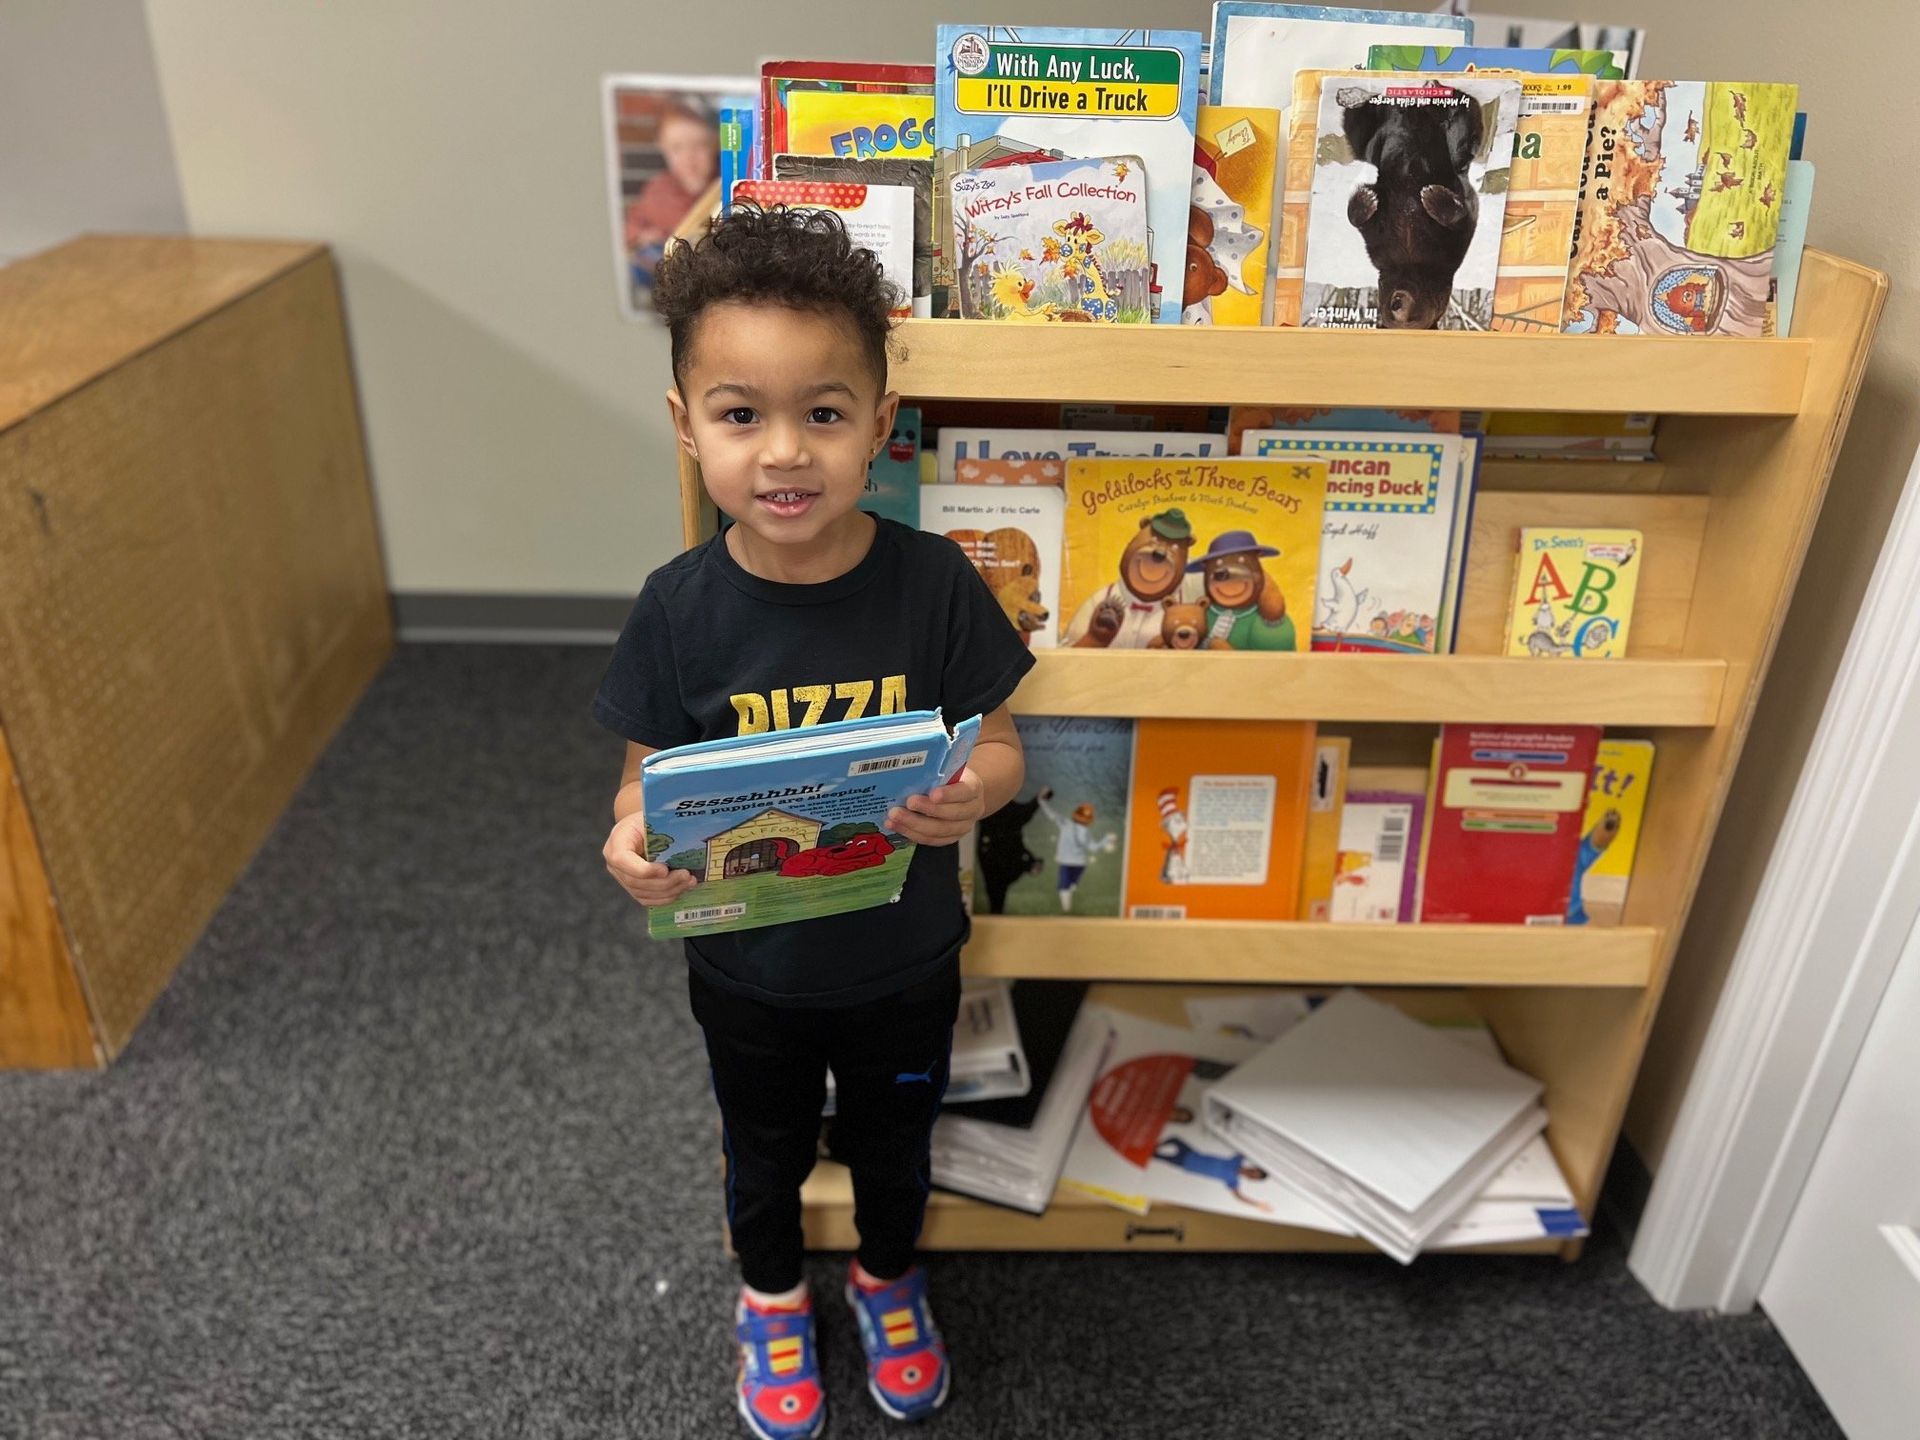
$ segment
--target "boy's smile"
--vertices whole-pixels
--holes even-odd
[[[669,397],[680,442],[700,463],[705,486],[717,507],[736,522],[726,538],[730,554],[750,572],[775,581],[815,583],[833,578],[857,565],[871,544],[873,521],[855,508],[865,491],[868,462],[890,437],[898,396],[884,393],[858,340],[840,316],[774,304],[727,302],[712,306],[701,316],[676,391]]]

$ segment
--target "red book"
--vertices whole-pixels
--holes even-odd
[[[761,67],[760,125],[755,135],[751,179],[772,179],[771,157],[787,153],[786,94],[793,88],[880,93],[933,93],[934,73],[932,65],[866,62],[785,60],[764,62]]]
[[[1451,724],[1442,726],[1434,785],[1420,915],[1422,922],[1564,924],[1579,846],[1589,783],[1602,731],[1599,726],[1498,726]]]

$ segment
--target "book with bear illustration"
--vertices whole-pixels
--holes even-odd
[[[1322,81],[1300,315],[1302,326],[1330,328],[1488,329],[1491,325],[1505,207],[1521,87],[1519,79],[1477,75],[1332,75]]]
[[[1077,321],[1103,323],[1150,323],[1154,314],[1149,291],[1150,255],[1145,176],[1139,156],[998,163],[951,176],[948,196],[952,230],[942,241],[951,245],[961,317],[1021,322]]]
[[[1138,919],[1214,918],[1292,920],[1298,913],[1304,844],[1316,758],[1315,727],[1311,722],[1143,719],[1136,721],[1126,848],[1125,914]]]
[[[944,209],[953,199],[948,188],[956,177],[994,162],[1133,157],[1140,162],[1146,203],[1153,242],[1139,264],[1106,273],[1105,283],[1123,309],[1142,309],[1160,323],[1178,322],[1188,203],[1192,183],[1201,35],[1181,30],[944,24],[937,27],[936,50],[936,227],[940,245],[952,247],[955,221]],[[957,253],[946,247],[937,261],[936,285],[951,286],[957,310],[963,272]]]
[[[1115,458],[1068,464],[1060,644],[1089,648],[1303,652],[1309,649],[1327,479],[1324,461],[1239,459],[1194,461]]]
[[[1597,726],[1503,726],[1444,724],[1438,741],[1420,903],[1421,922],[1556,925],[1566,921],[1587,806],[1587,794],[1602,730]]]
[[[1618,925],[1622,923],[1654,761],[1654,743],[1645,740],[1603,739],[1597,750],[1567,916],[1568,924]]]
[[[974,914],[1120,916],[1126,848],[1127,808],[1135,722],[1122,718],[1020,715],[1014,718],[1025,754],[1025,780],[1013,800],[977,825]]]
[[[886,903],[900,893],[915,846],[884,828],[889,811],[913,795],[926,793],[957,775],[970,755],[982,721],[977,715],[958,724],[951,735],[938,711],[912,711],[750,734],[655,751],[644,759],[642,768],[648,857],[697,876],[700,882],[675,902],[648,910],[649,933],[654,939],[707,935],[854,911]]]
[[[1455,601],[1448,582],[1459,573],[1452,560],[1467,500],[1461,436],[1354,431],[1249,430],[1241,438],[1244,453],[1265,458],[1309,458],[1323,460],[1329,469],[1312,644],[1314,651],[1444,654],[1451,648],[1451,614]]]
[[[1184,277],[1182,324],[1255,325],[1270,322],[1270,291],[1267,281],[1279,146],[1279,112],[1273,108],[1201,105],[1199,112]]]
[[[1013,487],[934,483],[920,486],[920,529],[947,536],[958,544],[991,590],[1013,627],[1032,649],[1052,648],[1057,642],[1063,542],[1063,490],[1047,486]]]
[[[1050,429],[944,424],[937,431],[938,479],[945,484],[957,481],[956,466],[969,459],[1064,460],[1130,457],[1165,459],[1218,459],[1229,454],[1226,435],[1217,433],[1151,430],[1146,428],[1080,429],[1068,428]]]
[[[1583,659],[1617,658],[1626,654],[1644,542],[1642,532],[1632,529],[1565,530],[1527,527],[1519,531],[1516,577],[1509,613],[1507,655]]]

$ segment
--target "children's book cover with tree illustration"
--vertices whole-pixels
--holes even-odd
[[[1515,587],[1509,617],[1507,655],[1552,658],[1593,659],[1619,658],[1627,653],[1629,629],[1642,563],[1643,533],[1633,529],[1561,530],[1527,527],[1520,529]]]
[[[996,165],[955,175],[949,184],[955,276],[961,317],[1037,322],[1149,323],[1153,318],[1145,281],[1151,265],[1144,170],[1138,156]]]
[[[1759,336],[1772,332],[1772,266],[1799,92],[1794,84],[1604,80],[1597,82],[1585,188],[1563,326],[1568,332]]]
[[[1134,722],[1126,718],[1015,716],[1026,759],[1025,781],[1013,800],[978,824],[974,914],[1120,916]]]

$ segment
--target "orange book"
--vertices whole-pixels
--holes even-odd
[[[1306,826],[1316,754],[1315,727],[1311,722],[1142,719],[1136,725],[1126,859],[1126,915],[1146,919],[1204,918],[1290,920],[1298,914]]]

